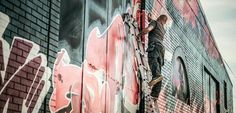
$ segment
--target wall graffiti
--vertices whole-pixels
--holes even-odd
[[[186,57],[183,55],[182,55],[183,53],[181,48],[179,47],[177,48],[176,48],[175,52],[175,56],[173,58],[173,70],[172,74],[173,72],[172,79],[172,95],[176,98],[186,103],[186,104],[190,104],[189,88],[188,77],[185,64],[185,60],[182,60]]]
[[[39,109],[49,88],[47,85],[50,85],[49,77],[51,76],[51,71],[49,67],[47,67],[47,62],[46,58],[44,54],[39,53],[39,46],[33,42],[24,39],[19,37],[14,37],[11,46],[2,38],[0,38],[0,52],[1,50],[0,59],[1,75],[0,88],[0,98],[1,102],[0,107],[0,112],[37,112]],[[3,30],[1,33],[5,30],[7,23],[5,26],[1,26]],[[1,14],[2,17],[6,15]],[[5,21],[2,18],[1,21]]]
[[[179,11],[180,15],[185,19],[185,22],[190,23],[191,23],[191,24],[193,28],[196,27],[196,20],[197,22],[196,17],[197,19],[196,15],[198,15],[199,11],[198,1],[196,0],[186,0],[182,1],[180,0],[173,0],[173,3],[178,11]]]
[[[147,112],[153,112],[159,109],[161,113],[174,112],[188,113],[191,112],[219,112],[220,110],[219,89],[221,84],[209,73],[205,80],[201,77],[202,71],[198,64],[202,63],[205,58],[213,59],[209,63],[221,60],[220,55],[214,42],[211,32],[206,23],[197,0],[96,0],[90,0],[89,2],[81,0],[61,0],[60,27],[58,42],[58,50],[53,51],[58,52],[55,61],[53,59],[47,59],[45,54],[39,52],[41,47],[35,42],[16,36],[7,41],[8,37],[0,38],[0,112],[36,112],[79,113],[124,113]],[[148,19],[156,19],[160,14],[164,14],[168,16],[167,26],[165,26],[166,32],[164,43],[166,49],[165,58],[165,63],[162,73],[164,77],[161,91],[158,100],[158,104],[153,103],[145,97],[142,91],[142,85],[133,43],[133,37],[128,34],[132,32],[124,22],[124,13],[132,15],[137,22],[139,27],[147,26],[149,23]],[[0,12],[0,36],[2,36],[9,22],[9,18]],[[147,35],[142,37],[142,44],[146,47],[148,41]],[[198,56],[198,42],[199,40],[200,51],[209,56]],[[50,69],[47,61],[55,64]],[[192,45],[191,41],[196,41],[196,45]],[[46,94],[52,92],[52,96]],[[141,10],[142,5],[146,6]],[[53,40],[57,46],[57,41]],[[146,3],[141,5],[141,2]],[[49,99],[44,97],[51,97]],[[181,51],[177,48],[180,47]]]
[[[200,9],[199,2],[198,0],[189,0],[185,1],[179,0],[173,0],[173,4],[178,11],[181,16],[182,17],[184,18],[184,22],[186,23],[190,23],[192,29],[199,29],[204,33],[202,37],[201,38],[203,45],[206,49],[206,51],[212,58],[217,60],[221,63],[223,62],[219,60],[221,59],[220,58],[219,51],[218,51],[213,38],[210,32],[209,33],[209,28],[206,21],[205,20],[203,15],[202,17],[202,13]],[[199,25],[196,24],[199,23]],[[201,34],[200,32],[199,34]],[[184,29],[184,26],[183,27]]]
[[[72,64],[70,64],[70,59],[65,49],[62,49],[58,54],[56,61],[55,61],[53,78],[54,80],[54,91],[50,101],[51,111],[54,112],[65,110],[65,107],[69,106],[71,111],[77,111],[77,112],[81,110],[85,112],[120,112],[126,110],[130,112],[134,112],[138,109],[139,97],[139,90],[137,74],[137,70],[135,62],[134,53],[132,49],[132,45],[129,38],[125,37],[124,26],[122,18],[119,14],[114,19],[111,24],[108,28],[104,33],[100,33],[99,28],[94,28],[89,35],[87,44],[86,49],[86,57],[84,61],[80,67]],[[106,46],[105,44],[107,39],[108,41]],[[83,101],[84,105],[80,106]],[[69,93],[71,96],[67,97]],[[106,53],[106,48],[108,49]]]
[[[54,78],[55,82],[54,86],[55,90],[51,100],[52,104],[51,110],[54,111],[66,110],[73,111],[98,112],[109,112],[112,110],[118,113],[117,109],[122,108],[122,103],[126,102],[124,95],[130,94],[124,91],[133,91],[129,89],[137,90],[132,92],[129,98],[135,100],[135,104],[132,105],[138,105],[140,99],[138,89],[137,68],[131,44],[125,35],[122,21],[119,16],[114,16],[111,24],[107,26],[107,29],[103,29],[113,14],[106,15],[108,14],[103,12],[109,12],[109,9],[105,3],[106,2],[100,3],[93,1],[88,4],[92,4],[99,9],[95,11],[93,7],[89,7],[85,12],[86,18],[90,21],[85,21],[85,28],[89,28],[85,30],[85,40],[85,55],[84,60],[81,61],[81,66],[74,65],[70,63],[70,57],[75,57],[71,54],[67,54],[68,49],[63,49],[58,54],[57,59],[61,59],[59,63],[56,60],[54,70]],[[191,99],[192,108],[189,107],[190,101],[186,73],[184,75],[183,65],[178,58],[173,69],[177,69],[173,76],[175,90],[173,95],[177,97],[174,111],[180,111],[186,108],[186,112],[192,110],[198,112],[202,110],[203,106],[196,101],[197,97],[191,96],[196,99]],[[171,2],[180,16],[184,18],[185,25],[190,25],[193,29],[197,29],[197,16],[200,11],[197,0],[187,1],[173,0]],[[153,6],[148,10],[151,14],[153,20],[158,17],[159,13],[167,14],[170,19],[168,29],[173,30],[177,26],[172,26],[172,14],[168,10],[167,2],[171,3],[167,0],[155,0],[151,1],[146,1],[147,3],[152,2]],[[68,75],[67,71],[59,71],[66,69],[71,70],[74,68],[78,71]],[[111,5],[115,5],[119,10],[123,1],[118,1]],[[130,78],[127,80],[136,80],[129,82],[134,86],[126,85],[126,78]],[[166,108],[168,108],[167,97],[160,101],[166,104]],[[76,83],[70,81],[75,78],[79,78]],[[67,81],[68,85],[62,85],[62,81]],[[99,101],[102,103],[97,106],[93,104]],[[82,106],[78,109],[72,106]],[[61,98],[55,101],[53,103],[54,98]],[[126,110],[127,109],[131,108],[124,105]],[[130,49],[128,54],[125,49]],[[62,97],[65,102],[60,102]],[[73,78],[66,78],[66,76],[71,76]],[[115,13],[116,8],[111,11]],[[77,85],[77,91],[74,86],[74,85]],[[119,97],[120,102],[116,101]],[[78,104],[84,102],[84,105]],[[185,81],[185,85],[181,83]],[[67,95],[71,93],[71,97]],[[139,24],[142,21],[138,20]],[[126,72],[127,68],[130,70]],[[61,104],[56,105],[58,102]],[[132,3],[136,3],[134,0]],[[212,55],[212,52],[208,53]],[[209,48],[214,48],[213,46]],[[65,58],[66,60],[61,60]]]
[[[213,39],[208,28],[205,26],[203,27],[206,29],[206,33],[204,37],[203,38],[204,45],[206,49],[206,50],[212,58],[217,59],[219,60],[220,56],[220,55],[217,49]],[[221,60],[220,62],[222,62]]]
[[[182,0],[151,0],[145,2],[147,13],[151,13],[152,17],[152,19],[156,19],[160,14],[164,14],[168,15],[170,26],[167,26],[167,31],[168,29],[170,33],[168,33],[166,41],[168,41],[168,37],[171,40],[175,38],[173,35],[174,35],[173,31],[178,31],[176,32],[180,38],[185,36],[182,32],[186,32],[185,31],[185,29],[197,30],[201,29],[199,30],[204,33],[203,34],[202,36],[196,33],[195,35],[201,39],[202,44],[205,48],[206,52],[211,58],[216,59],[216,61],[219,61],[220,57],[219,53],[217,49],[214,41],[206,24],[205,19],[201,19],[203,18],[202,13],[197,0],[184,1]],[[172,74],[171,78],[172,78],[172,95],[177,98],[176,99],[176,103],[174,104],[175,108],[174,111],[177,112],[183,112],[183,111],[187,112],[189,111],[202,112],[204,108],[203,104],[199,103],[197,99],[199,97],[195,96],[192,94],[190,95],[188,87],[192,87],[193,86],[189,86],[186,74],[185,67],[181,59],[176,58],[175,59],[173,55],[173,61]],[[163,98],[158,100],[162,103],[165,103],[161,106],[159,105],[160,109],[161,107],[161,112],[168,112],[166,111],[172,112],[171,108],[168,109],[168,106],[171,106],[165,101],[169,101],[168,96],[164,95],[160,95],[164,97]],[[211,102],[210,101],[208,96],[205,97],[207,97],[206,102],[210,103],[211,104],[215,104]],[[165,87],[161,91],[164,91],[171,90]],[[175,29],[180,29],[180,31],[183,29],[183,30],[184,31],[180,32]],[[180,54],[179,50],[174,52]],[[201,89],[202,92],[205,89]],[[189,108],[189,104],[191,107],[193,108]],[[162,106],[166,106],[164,107],[162,109]],[[170,45],[166,45],[167,47]],[[201,85],[198,87],[202,87]],[[189,98],[191,97],[192,99]]]

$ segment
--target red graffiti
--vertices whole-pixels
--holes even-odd
[[[50,85],[49,78],[51,73],[50,69],[46,65],[46,59],[45,55],[39,53],[39,46],[32,42],[18,37],[15,37],[12,42],[11,49],[8,44],[4,39],[0,39],[0,60],[1,72],[0,98],[1,102],[0,107],[0,112],[36,112],[38,111],[49,88],[44,85]]]
[[[180,13],[181,15],[186,21],[187,22],[191,23],[194,28],[196,25],[196,17],[197,19],[196,15],[198,15],[199,8],[198,3],[198,1],[196,0],[173,0],[173,3],[174,5]]]
[[[212,37],[209,30],[207,26],[205,26],[204,29],[206,30],[206,34],[205,34],[203,39],[204,45],[206,49],[206,50],[211,57],[215,59],[219,59],[220,57],[220,55],[216,47]]]
[[[73,65],[69,64],[70,60],[68,56],[65,55],[68,55],[65,50],[62,50],[62,51],[58,53],[57,58],[54,65],[53,76],[53,84],[54,90],[50,100],[50,107],[52,112],[57,112],[66,108],[71,104],[74,105],[73,103],[79,103],[75,106],[73,106],[77,109],[73,109],[73,110],[78,112],[80,111],[81,97],[82,96],[81,91],[82,85],[81,87],[82,79],[82,70],[80,67]],[[72,106],[69,107],[72,109]]]
[[[135,112],[137,109],[139,101],[139,89],[137,77],[137,68],[135,62],[134,50],[133,50],[131,41],[132,40],[125,36],[125,29],[122,18],[118,14],[114,19],[111,24],[105,32],[101,34],[98,28],[94,28],[90,33],[87,43],[86,50],[86,56],[84,61],[81,67],[74,65],[70,64],[70,59],[68,55],[65,50],[61,50],[58,54],[57,58],[55,62],[53,73],[54,87],[54,91],[50,101],[50,108],[52,112],[56,112],[68,110],[68,109],[72,112],[78,112],[80,111],[97,113],[100,112],[110,113],[117,112],[122,109],[122,104],[131,112]],[[83,102],[82,108],[80,107]]]

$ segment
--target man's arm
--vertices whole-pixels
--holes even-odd
[[[138,35],[138,37],[139,37],[148,33],[155,28],[153,27],[155,26],[150,26],[152,25],[148,26],[148,27],[143,29]]]

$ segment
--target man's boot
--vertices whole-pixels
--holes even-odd
[[[156,77],[151,80],[148,84],[150,87],[154,85],[163,80],[164,77],[161,75],[158,77]]]

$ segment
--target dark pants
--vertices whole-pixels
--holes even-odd
[[[153,79],[157,78],[161,76],[161,68],[164,64],[164,47],[161,45],[154,45],[154,48],[152,49],[148,49],[148,60],[149,66],[151,70],[152,74],[152,79]],[[161,80],[160,82],[159,82],[152,87],[152,89],[151,96],[159,98],[158,97],[161,90],[162,82]]]

